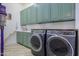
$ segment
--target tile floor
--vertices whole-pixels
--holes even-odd
[[[4,55],[7,56],[33,56],[30,49],[27,48],[19,44],[12,44],[14,45],[10,45],[6,46],[5,44],[5,46],[4,53],[5,51]]]

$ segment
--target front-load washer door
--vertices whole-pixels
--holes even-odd
[[[69,41],[65,38],[58,36],[50,36],[47,40],[47,46],[46,44],[47,50],[47,55],[52,56],[52,55],[55,56],[73,56],[74,53],[73,48]]]
[[[42,39],[40,35],[38,34],[33,34],[30,40],[31,49],[34,51],[38,52],[39,51],[42,49]]]

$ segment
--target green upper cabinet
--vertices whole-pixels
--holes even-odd
[[[75,18],[75,4],[73,3],[61,3],[63,4],[59,4],[60,12],[59,10],[60,14],[60,19],[65,21],[66,20],[74,20]]]
[[[21,26],[24,26],[30,24],[35,24],[36,22],[36,8],[33,4],[32,6],[25,9],[21,11],[20,16],[21,16],[20,20],[21,18]]]
[[[21,26],[24,26],[28,24],[28,8],[23,10],[22,10],[20,14],[21,24]]]
[[[37,6],[37,23],[41,23],[50,22],[50,4],[48,3],[37,3],[36,6],[37,4],[36,8]]]
[[[32,6],[28,8],[28,23],[31,24],[35,24],[36,23],[36,19],[37,15],[36,12],[36,8],[33,4]]]
[[[20,16],[21,16],[20,20],[21,18],[21,26],[24,26],[30,24],[44,23],[47,23],[57,21],[68,21],[76,19],[75,18],[75,4],[73,3],[39,3],[35,4],[21,11]]]
[[[52,4],[51,5],[51,21],[65,21],[74,20],[75,18],[75,4],[73,3],[60,3],[56,4],[58,3],[54,3]]]
[[[58,21],[59,19],[59,8],[58,10],[59,6],[58,8],[58,3],[51,3],[50,6],[51,11],[50,9],[51,19],[51,21]]]

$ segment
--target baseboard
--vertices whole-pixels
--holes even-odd
[[[27,48],[31,49],[31,47],[24,45],[18,42],[16,43],[19,44]]]

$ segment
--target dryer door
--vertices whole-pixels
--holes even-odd
[[[71,56],[75,53],[72,52],[74,52],[72,47],[68,40],[62,37],[58,36],[50,36],[47,40],[47,46],[46,44],[47,50],[47,55],[60,56]]]
[[[33,34],[30,40],[30,43],[32,50],[37,52],[41,50],[42,48],[42,37],[38,34]]]

